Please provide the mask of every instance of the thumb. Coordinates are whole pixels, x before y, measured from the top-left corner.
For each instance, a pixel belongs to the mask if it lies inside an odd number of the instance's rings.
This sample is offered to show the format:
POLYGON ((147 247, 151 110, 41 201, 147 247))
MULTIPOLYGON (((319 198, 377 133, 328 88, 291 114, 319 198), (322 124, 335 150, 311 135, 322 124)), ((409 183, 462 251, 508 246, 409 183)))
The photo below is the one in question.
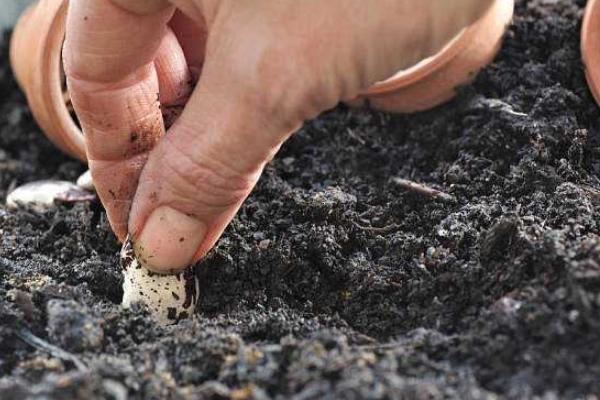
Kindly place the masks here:
MULTIPOLYGON (((280 111, 275 112, 275 102, 271 102, 273 90, 259 91, 249 85, 241 72, 234 69, 241 63, 232 61, 230 57, 214 54, 204 65, 201 78, 180 117, 152 151, 141 175, 129 218, 129 229, 138 255, 148 267, 158 272, 182 269, 201 258, 212 248, 255 185, 265 165, 275 154, 284 140, 301 125, 302 117, 293 117, 284 120, 273 115, 291 115, 280 111)), ((228 54, 224 48, 219 54, 228 54)))

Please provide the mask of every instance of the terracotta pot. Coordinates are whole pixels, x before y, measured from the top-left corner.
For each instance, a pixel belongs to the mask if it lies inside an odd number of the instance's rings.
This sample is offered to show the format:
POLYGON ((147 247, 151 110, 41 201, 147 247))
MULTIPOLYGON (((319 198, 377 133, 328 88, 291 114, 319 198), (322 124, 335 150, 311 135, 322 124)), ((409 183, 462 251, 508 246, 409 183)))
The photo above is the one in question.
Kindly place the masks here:
POLYGON ((362 105, 367 99, 372 107, 386 111, 406 113, 421 111, 442 104, 455 96, 457 87, 470 83, 481 69, 492 61, 499 50, 506 30, 512 19, 514 8, 514 0, 496 0, 488 12, 472 25, 463 30, 439 52, 433 56, 422 61, 409 69, 401 71, 391 78, 375 85, 370 88, 360 97, 350 104, 357 106, 362 105))
POLYGON ((20 18, 14 29, 10 49, 11 64, 16 77, 27 98, 31 110, 36 120, 48 138, 58 147, 67 153, 84 161, 86 160, 85 147, 82 133, 73 119, 67 106, 69 97, 64 88, 64 80, 62 66, 62 48, 65 32, 65 22, 68 0, 40 0, 28 8, 20 18))
POLYGON ((597 103, 600 104, 600 1, 596 0, 589 0, 586 7, 581 34, 581 49, 583 61, 585 68, 585 73, 588 85, 597 103))

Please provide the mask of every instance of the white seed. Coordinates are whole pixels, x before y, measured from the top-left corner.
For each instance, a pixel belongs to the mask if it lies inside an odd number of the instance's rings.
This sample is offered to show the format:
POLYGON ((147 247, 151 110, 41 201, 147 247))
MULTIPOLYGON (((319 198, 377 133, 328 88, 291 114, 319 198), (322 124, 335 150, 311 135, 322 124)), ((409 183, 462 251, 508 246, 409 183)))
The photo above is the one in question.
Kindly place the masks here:
POLYGON ((92 177, 91 172, 92 171, 88 170, 81 175, 80 175, 76 182, 77 186, 85 190, 91 191, 95 191, 95 187, 94 186, 92 177))
POLYGON ((6 198, 6 206, 10 209, 15 209, 19 207, 30 207, 37 211, 45 211, 55 206, 55 200, 66 197, 70 193, 81 193, 83 190, 71 182, 65 181, 43 180, 25 184, 13 190, 6 198))
POLYGON ((123 289, 124 293, 122 303, 123 307, 127 308, 134 303, 142 303, 146 305, 157 322, 163 325, 173 324, 182 319, 193 316, 198 298, 199 284, 195 272, 195 267, 189 267, 181 273, 165 275, 152 272, 145 267, 135 254, 131 240, 127 238, 121 251, 121 262, 124 278, 123 289))

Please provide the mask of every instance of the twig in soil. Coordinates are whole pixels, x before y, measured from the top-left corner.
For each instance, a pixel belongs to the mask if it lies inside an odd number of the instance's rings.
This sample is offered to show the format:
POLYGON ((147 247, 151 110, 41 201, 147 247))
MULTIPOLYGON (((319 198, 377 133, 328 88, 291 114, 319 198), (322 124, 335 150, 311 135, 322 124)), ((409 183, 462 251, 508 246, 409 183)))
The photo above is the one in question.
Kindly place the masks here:
POLYGON ((397 230, 401 227, 400 226, 396 224, 391 224, 383 227, 363 226, 355 222, 352 223, 359 229, 379 234, 386 234, 397 230))
POLYGON ((488 106, 490 109, 495 110, 519 117, 526 117, 529 115, 524 113, 515 111, 512 105, 509 104, 498 99, 485 99, 484 104, 488 106))
POLYGON ((411 191, 431 198, 435 200, 439 200, 443 202, 450 203, 456 203, 456 198, 449 194, 422 184, 402 178, 396 177, 392 178, 392 182, 396 184, 402 188, 407 191, 411 191))
POLYGON ((402 345, 401 343, 397 342, 390 342, 392 343, 380 344, 370 344, 354 346, 356 349, 365 350, 379 351, 392 350, 396 349, 402 345))
POLYGON ((470 104, 469 109, 475 111, 488 111, 486 110, 496 111, 518 117, 528 117, 528 114, 520 112, 514 110, 513 106, 499 99, 486 98, 482 96, 476 96, 470 104))
POLYGON ((87 371, 87 366, 76 356, 56 346, 51 344, 36 336, 32 332, 25 328, 22 328, 17 331, 17 335, 24 341, 33 347, 46 352, 59 359, 72 362, 79 371, 87 371))
POLYGON ((357 135, 355 133, 352 129, 348 128, 347 130, 347 134, 352 138, 356 140, 359 144, 364 145, 362 146, 366 145, 366 142, 361 138, 357 135))

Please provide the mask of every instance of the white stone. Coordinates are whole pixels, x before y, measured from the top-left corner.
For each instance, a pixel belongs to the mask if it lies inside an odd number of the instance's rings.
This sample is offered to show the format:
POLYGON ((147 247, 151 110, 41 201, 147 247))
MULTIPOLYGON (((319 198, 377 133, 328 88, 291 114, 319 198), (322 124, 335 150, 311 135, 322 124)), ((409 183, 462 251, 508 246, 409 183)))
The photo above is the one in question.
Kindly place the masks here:
POLYGON ((86 171, 77 179, 76 184, 81 188, 85 190, 91 191, 95 191, 95 189, 92 178, 90 169, 86 171))
POLYGON ((180 273, 165 275, 152 272, 143 266, 143 264, 136 256, 131 242, 128 237, 121 251, 121 262, 124 277, 122 306, 128 308, 134 303, 141 303, 146 305, 157 322, 162 325, 174 324, 180 320, 193 315, 198 299, 199 286, 194 267, 190 267, 180 273))
POLYGON ((41 180, 25 184, 13 190, 6 198, 6 206, 10 209, 15 209, 19 207, 30 207, 37 211, 42 211, 47 210, 55 206, 55 200, 62 195, 71 191, 81 192, 81 189, 76 185, 67 181, 41 180))

